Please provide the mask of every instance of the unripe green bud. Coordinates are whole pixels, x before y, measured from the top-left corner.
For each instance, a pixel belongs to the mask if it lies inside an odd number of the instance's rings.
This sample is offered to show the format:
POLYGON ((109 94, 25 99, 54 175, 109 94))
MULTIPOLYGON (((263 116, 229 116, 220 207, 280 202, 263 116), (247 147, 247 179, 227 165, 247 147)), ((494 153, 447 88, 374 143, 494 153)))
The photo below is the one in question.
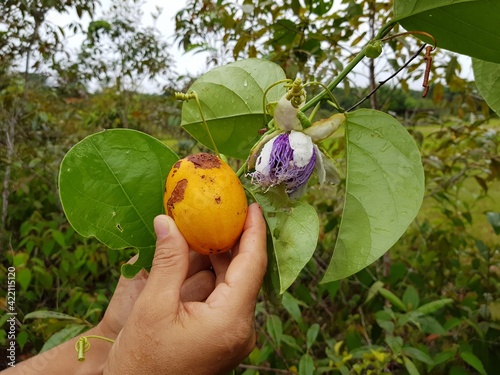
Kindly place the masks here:
POLYGON ((382 52, 382 42, 378 40, 376 41, 371 43, 367 46, 365 51, 365 55, 370 58, 373 59, 379 56, 382 52))

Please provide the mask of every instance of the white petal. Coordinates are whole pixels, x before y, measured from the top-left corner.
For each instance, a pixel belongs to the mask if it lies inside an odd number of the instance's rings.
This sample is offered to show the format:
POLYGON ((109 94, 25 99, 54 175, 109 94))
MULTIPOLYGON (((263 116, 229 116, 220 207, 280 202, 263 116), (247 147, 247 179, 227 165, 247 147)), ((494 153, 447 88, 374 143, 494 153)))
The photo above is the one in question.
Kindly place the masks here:
POLYGON ((288 101, 284 95, 278 102, 274 110, 274 119, 278 127, 283 130, 287 131, 294 130, 299 130, 303 128, 297 116, 299 109, 293 107, 289 100, 288 101))
POLYGON ((257 159, 255 167, 255 170, 265 176, 268 177, 270 172, 270 160, 274 143, 274 142, 278 136, 276 136, 273 138, 265 144, 257 159))
POLYGON ((313 153, 313 144, 311 138, 303 133, 292 130, 289 136, 289 140, 290 146, 293 150, 293 158, 295 166, 300 167, 307 165, 310 161, 312 157, 313 153))
POLYGON ((299 189, 294 192, 288 195, 292 199, 298 199, 302 196, 304 195, 307 190, 308 185, 309 184, 305 183, 299 189))
POLYGON ((315 144, 314 147, 316 151, 316 163, 315 167, 319 182, 320 186, 321 184, 322 186, 325 181, 326 175, 325 167, 323 161, 323 156, 319 149, 315 144))
POLYGON ((322 154, 322 165, 325 173, 324 182, 331 184, 339 184, 341 180, 341 178, 340 173, 335 164, 333 160, 326 154, 322 154))

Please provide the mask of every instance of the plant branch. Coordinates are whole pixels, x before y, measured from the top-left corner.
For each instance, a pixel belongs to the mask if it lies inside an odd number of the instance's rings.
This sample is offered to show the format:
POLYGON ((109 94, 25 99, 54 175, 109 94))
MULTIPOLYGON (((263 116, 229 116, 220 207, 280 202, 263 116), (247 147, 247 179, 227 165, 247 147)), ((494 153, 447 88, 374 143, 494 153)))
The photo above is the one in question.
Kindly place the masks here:
POLYGON ((2 205, 1 219, 0 228, 0 233, 2 233, 6 227, 7 216, 8 210, 8 204, 10 193, 10 179, 12 168, 14 153, 15 129, 19 116, 18 110, 15 111, 11 118, 9 119, 5 129, 5 136, 7 147, 5 172, 3 180, 2 205))
MULTIPOLYGON (((365 47, 344 69, 331 83, 327 86, 328 90, 333 91, 338 85, 358 64, 365 56, 365 47)), ((318 103, 325 98, 328 94, 326 90, 324 90, 313 98, 300 109, 304 112, 318 103)))
MULTIPOLYGON (((327 87, 327 88, 331 93, 340 83, 362 60, 365 56, 367 48, 369 44, 367 44, 355 57, 342 71, 327 87)), ((326 90, 324 90, 313 98, 300 109, 304 112, 313 107, 327 96, 328 94, 326 90)), ((379 40, 383 38, 395 26, 397 22, 393 20, 380 29, 375 39, 375 40, 379 40)))
POLYGON ((393 78, 409 65, 417 56, 419 56, 426 46, 424 43, 418 50, 414 55, 412 55, 408 61, 392 74, 389 77, 382 81, 379 81, 379 84, 367 95, 362 99, 347 110, 347 112, 349 112, 353 110, 363 103, 365 101, 371 97, 378 89, 386 83, 393 78))
POLYGON ((367 343, 367 344, 371 346, 372 344, 371 340, 368 334, 367 333, 367 327, 366 325, 364 316, 363 311, 361 307, 358 307, 358 312, 360 316, 362 327, 363 329, 362 333, 367 343))

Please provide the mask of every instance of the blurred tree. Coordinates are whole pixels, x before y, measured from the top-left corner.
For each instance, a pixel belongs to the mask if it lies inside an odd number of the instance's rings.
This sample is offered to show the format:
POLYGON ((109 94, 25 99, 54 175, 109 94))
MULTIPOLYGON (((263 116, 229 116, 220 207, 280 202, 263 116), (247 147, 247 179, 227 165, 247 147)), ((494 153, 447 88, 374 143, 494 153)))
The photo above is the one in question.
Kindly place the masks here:
MULTIPOLYGON (((407 34, 396 36, 406 31, 391 24, 393 1, 357 0, 328 1, 322 0, 280 0, 276 1, 260 0, 189 0, 184 8, 176 14, 177 43, 186 51, 209 52, 208 64, 218 66, 239 58, 256 57, 268 59, 277 63, 284 69, 288 77, 294 77, 298 74, 308 81, 331 82, 356 55, 364 47, 383 29, 392 29, 382 47, 380 58, 365 59, 364 68, 343 81, 344 88, 349 95, 351 85, 367 87, 363 95, 374 89, 381 79, 388 77, 406 64, 423 43, 407 34)), ((464 80, 458 77, 461 68, 456 59, 447 52, 436 49, 433 53, 435 63, 431 68, 431 83, 440 81, 464 85, 464 80)), ((398 87, 408 91, 412 82, 423 80, 425 67, 423 55, 407 66, 405 72, 394 79, 398 87)), ((375 109, 387 104, 387 99, 379 103, 375 94, 370 97, 370 106, 375 109)))
MULTIPOLYGON (((53 11, 63 13, 74 9, 80 18, 84 15, 93 15, 97 2, 89 0, 31 0, 19 1, 7 0, 0 2, 0 64, 0 75, 8 75, 11 70, 23 72, 23 80, 2 79, 3 85, 0 97, 0 122, 5 138, 5 154, 1 154, 6 166, 3 175, 2 205, 0 231, 2 235, 6 224, 9 198, 10 194, 10 180, 14 158, 16 139, 19 133, 24 138, 30 139, 26 134, 18 131, 31 122, 35 108, 28 103, 29 86, 31 73, 38 71, 44 63, 50 66, 56 65, 56 55, 65 51, 65 45, 62 39, 65 33, 64 29, 53 25, 47 22, 47 15, 53 11)), ((76 22, 70 26, 76 31, 80 25, 76 22)))
MULTIPOLYGON (((110 8, 104 13, 103 17, 90 23, 86 32, 86 38, 83 43, 78 58, 78 64, 71 67, 78 70, 82 81, 89 83, 95 83, 102 88, 113 88, 110 93, 114 92, 117 110, 123 127, 129 127, 128 120, 130 104, 134 93, 141 88, 145 81, 163 78, 167 82, 172 76, 173 61, 169 52, 169 45, 155 26, 145 26, 140 22, 143 15, 141 8, 142 2, 138 0, 128 0, 111 4, 110 8)), ((152 17, 155 22, 161 11, 158 7, 152 17)))

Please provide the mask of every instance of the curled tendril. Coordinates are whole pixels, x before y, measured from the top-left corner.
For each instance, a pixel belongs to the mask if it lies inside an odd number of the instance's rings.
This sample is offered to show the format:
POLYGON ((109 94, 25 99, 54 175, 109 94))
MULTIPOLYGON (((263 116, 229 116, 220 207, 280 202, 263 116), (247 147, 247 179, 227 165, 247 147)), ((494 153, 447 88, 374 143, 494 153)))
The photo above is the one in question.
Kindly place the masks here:
POLYGON ((301 78, 297 78, 291 83, 284 86, 289 90, 286 94, 286 99, 289 100, 294 108, 299 108, 302 103, 306 100, 306 91, 304 90, 304 86, 301 78))
POLYGON ((196 93, 194 92, 185 93, 181 92, 175 92, 175 100, 186 101, 198 98, 197 97, 196 93))
POLYGON ((116 342, 112 339, 107 338, 102 336, 94 335, 89 335, 87 336, 83 336, 79 338, 75 344, 75 350, 77 351, 78 355, 78 361, 81 362, 85 361, 85 353, 90 350, 91 345, 88 339, 91 338, 95 339, 99 339, 112 343, 116 342))
POLYGON ((219 152, 216 144, 214 140, 205 118, 198 95, 195 91, 188 92, 190 93, 175 92, 175 99, 183 101, 195 100, 201 117, 202 122, 212 144, 214 150, 217 156, 217 157, 221 158, 221 154, 219 152))

